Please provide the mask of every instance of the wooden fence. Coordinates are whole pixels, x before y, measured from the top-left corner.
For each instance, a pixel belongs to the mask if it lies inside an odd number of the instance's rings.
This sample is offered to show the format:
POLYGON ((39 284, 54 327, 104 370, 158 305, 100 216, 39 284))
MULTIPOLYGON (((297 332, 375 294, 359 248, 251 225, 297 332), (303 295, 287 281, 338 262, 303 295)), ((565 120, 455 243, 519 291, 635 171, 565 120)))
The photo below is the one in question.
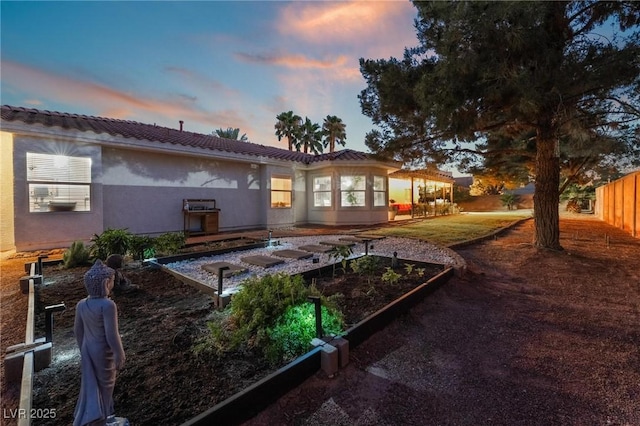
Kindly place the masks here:
POLYGON ((595 214, 602 220, 631 234, 633 237, 640 238, 640 170, 639 170, 606 185, 596 188, 596 201, 595 214))

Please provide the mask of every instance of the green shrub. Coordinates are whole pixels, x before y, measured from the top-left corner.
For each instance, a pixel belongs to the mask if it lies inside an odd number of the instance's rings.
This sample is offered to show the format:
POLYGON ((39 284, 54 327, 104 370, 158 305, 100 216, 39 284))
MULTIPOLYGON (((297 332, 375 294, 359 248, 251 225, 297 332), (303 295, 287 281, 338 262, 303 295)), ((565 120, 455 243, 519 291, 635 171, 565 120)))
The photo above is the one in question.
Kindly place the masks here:
MULTIPOLYGON (((269 340, 265 352, 268 360, 273 363, 292 360, 308 351, 312 340, 316 336, 315 313, 315 306, 311 303, 305 303, 288 307, 283 315, 279 317, 274 327, 268 329, 267 333, 269 340)), ((325 336, 331 335, 336 336, 343 332, 343 322, 342 315, 337 311, 321 306, 322 327, 325 336)))
POLYGON ((329 259, 334 261, 333 265, 332 276, 335 277, 336 265, 339 261, 342 264, 343 272, 346 272, 347 258, 352 255, 353 251, 352 251, 351 247, 344 245, 346 246, 334 246, 328 253, 329 259))
POLYGON ((230 312, 228 309, 224 311, 213 311, 211 314, 211 320, 207 324, 209 332, 196 342, 193 348, 193 350, 196 355, 203 354, 211 354, 220 355, 224 354, 227 350, 231 349, 230 340, 232 333, 230 329, 230 312))
MULTIPOLYGON (((194 353, 213 353, 219 355, 232 350, 259 350, 274 363, 294 353, 292 348, 299 348, 309 344, 311 339, 295 344, 295 336, 285 337, 286 325, 277 325, 291 320, 283 317, 292 306, 303 305, 313 306, 308 300, 309 296, 320 296, 323 307, 331 313, 326 321, 326 331, 337 334, 342 328, 342 317, 338 310, 334 299, 330 300, 320 295, 318 290, 313 286, 307 287, 301 276, 289 276, 285 274, 276 274, 260 277, 254 277, 244 281, 240 290, 232 297, 230 305, 224 312, 215 314, 214 320, 208 323, 209 333, 194 346, 194 353), (332 317, 340 319, 340 330, 336 331, 332 317)), ((305 334, 301 339, 307 339, 305 334)), ((315 332, 315 318, 313 323, 315 332)))
POLYGON ((367 277, 368 284, 371 284, 371 279, 377 270, 379 261, 377 257, 375 256, 366 255, 354 260, 350 261, 350 266, 355 273, 359 275, 366 275, 367 277))
POLYGON ((95 234, 91 241, 93 245, 90 250, 93 258, 105 260, 110 254, 119 254, 124 256, 129 252, 132 238, 132 234, 125 229, 107 229, 101 235, 95 234))
POLYGON ((182 232, 169 232, 171 233, 166 233, 159 236, 154 239, 154 246, 155 250, 158 255, 170 255, 178 253, 180 249, 184 248, 186 241, 186 235, 182 232))
MULTIPOLYGON (((141 260, 147 258, 148 250, 153 250, 154 243, 153 238, 145 235, 132 235, 130 241, 129 251, 134 260, 141 260)), ((155 254, 155 251, 152 252, 155 254)))
POLYGON ((83 241, 75 241, 63 254, 63 268, 67 269, 88 264, 91 256, 89 251, 84 245, 83 241))
POLYGON ((407 274, 407 275, 411 275, 411 274, 413 271, 415 265, 413 264, 405 263, 405 270, 407 274))
POLYGON ((388 267, 387 267, 385 272, 381 277, 382 281, 389 284, 393 285, 397 284, 399 280, 401 277, 401 275, 395 272, 392 268, 388 267))
POLYGON ((290 276, 282 274, 266 275, 260 278, 255 277, 245 280, 240 291, 233 296, 231 303, 231 316, 237 328, 232 344, 239 343, 243 341, 248 341, 250 346, 260 345, 264 342, 266 330, 274 324, 278 317, 282 315, 288 307, 306 301, 312 289, 307 288, 301 276, 290 276))
POLYGON ((519 201, 519 195, 507 192, 507 193, 502 194, 500 197, 501 203, 502 201, 503 206, 506 206, 508 210, 512 210, 514 207, 519 201))
POLYGON ((156 255, 156 251, 154 247, 149 247, 143 251, 143 259, 150 259, 155 257, 156 255))

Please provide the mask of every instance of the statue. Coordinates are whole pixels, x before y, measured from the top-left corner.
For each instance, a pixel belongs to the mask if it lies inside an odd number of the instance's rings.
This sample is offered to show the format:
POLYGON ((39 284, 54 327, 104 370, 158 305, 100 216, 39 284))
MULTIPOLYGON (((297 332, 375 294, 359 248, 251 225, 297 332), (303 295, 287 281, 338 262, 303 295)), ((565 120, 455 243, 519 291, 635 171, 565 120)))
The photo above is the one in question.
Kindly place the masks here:
POLYGON ((133 292, 138 290, 138 286, 132 284, 130 280, 124 276, 124 275, 121 271, 124 263, 124 259, 122 255, 118 254, 113 254, 108 256, 106 260, 106 265, 115 271, 114 287, 114 291, 116 294, 133 292))
POLYGON ((81 382, 80 393, 74 415, 74 426, 91 425, 128 425, 128 420, 114 417, 113 393, 116 379, 116 372, 124 366, 125 355, 118 328, 117 309, 116 304, 108 297, 114 285, 115 271, 103 264, 102 260, 97 260, 83 278, 88 297, 78 302, 75 316, 74 331, 81 354, 81 382))

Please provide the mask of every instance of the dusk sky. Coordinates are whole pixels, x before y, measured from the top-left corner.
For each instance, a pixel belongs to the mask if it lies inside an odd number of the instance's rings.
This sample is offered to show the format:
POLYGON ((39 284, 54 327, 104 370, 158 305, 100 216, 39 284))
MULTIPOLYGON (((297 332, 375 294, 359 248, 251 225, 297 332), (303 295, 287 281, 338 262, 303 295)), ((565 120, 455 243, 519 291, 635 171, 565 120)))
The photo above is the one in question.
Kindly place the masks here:
POLYGON ((366 84, 359 71, 359 57, 377 59, 402 56, 404 48, 418 45, 413 24, 417 11, 408 0, 388 1, 328 2, 300 1, 102 2, 1 2, 1 103, 9 105, 130 120, 176 128, 181 119, 187 131, 209 134, 219 128, 238 127, 251 142, 287 148, 286 140, 278 141, 273 130, 277 114, 289 110, 320 124, 327 115, 338 115, 346 125, 347 148, 368 152, 363 136, 374 127, 370 119, 362 115, 357 96, 366 84))

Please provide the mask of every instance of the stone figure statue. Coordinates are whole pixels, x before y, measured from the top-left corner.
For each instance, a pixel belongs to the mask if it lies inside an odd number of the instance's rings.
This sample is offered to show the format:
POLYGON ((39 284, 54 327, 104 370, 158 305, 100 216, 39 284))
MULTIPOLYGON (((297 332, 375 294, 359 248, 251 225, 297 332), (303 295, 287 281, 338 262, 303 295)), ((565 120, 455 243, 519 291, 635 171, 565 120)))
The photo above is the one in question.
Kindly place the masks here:
POLYGON ((124 276, 121 270, 124 265, 124 259, 122 255, 118 254, 112 254, 107 257, 105 262, 108 267, 112 268, 115 272, 114 286, 114 290, 115 294, 133 292, 138 290, 138 286, 132 284, 130 280, 124 276))
POLYGON ((114 417, 113 394, 117 370, 123 367, 125 360, 125 355, 118 328, 117 309, 116 304, 108 297, 114 285, 115 271, 98 259, 84 277, 84 283, 88 296, 77 303, 75 318, 74 331, 81 354, 81 388, 74 415, 74 426, 89 425, 109 425, 128 424, 127 420, 114 417))

